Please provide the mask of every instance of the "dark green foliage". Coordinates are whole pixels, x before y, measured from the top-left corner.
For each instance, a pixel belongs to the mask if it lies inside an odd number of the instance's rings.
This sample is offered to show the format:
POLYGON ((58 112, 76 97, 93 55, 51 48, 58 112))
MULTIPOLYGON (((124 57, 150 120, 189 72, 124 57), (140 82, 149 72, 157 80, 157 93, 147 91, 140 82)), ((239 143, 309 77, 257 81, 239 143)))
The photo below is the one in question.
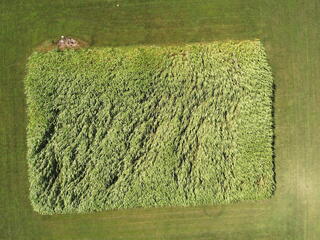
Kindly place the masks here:
POLYGON ((29 59, 27 76, 25 81, 29 116, 28 135, 28 156, 31 187, 30 196, 35 210, 45 214, 90 211, 119 208, 227 203, 250 199, 263 199, 271 196, 274 188, 272 149, 272 78, 263 47, 259 41, 233 42, 229 41, 169 47, 99 48, 75 51, 71 50, 62 52, 52 51, 45 53, 35 52, 29 59))

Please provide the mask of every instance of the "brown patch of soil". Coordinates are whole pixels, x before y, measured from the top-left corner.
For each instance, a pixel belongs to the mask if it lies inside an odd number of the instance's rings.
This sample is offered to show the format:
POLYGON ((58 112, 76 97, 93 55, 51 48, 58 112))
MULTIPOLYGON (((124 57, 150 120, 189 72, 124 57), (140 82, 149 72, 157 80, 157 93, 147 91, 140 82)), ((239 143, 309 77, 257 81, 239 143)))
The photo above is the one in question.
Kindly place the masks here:
POLYGON ((79 39, 69 37, 61 36, 62 37, 58 40, 46 41, 36 48, 37 51, 45 52, 53 50, 61 50, 61 51, 69 49, 78 49, 86 47, 90 46, 89 45, 89 44, 79 39))
POLYGON ((59 40, 56 42, 58 49, 63 50, 71 48, 75 48, 75 49, 87 46, 88 45, 84 42, 78 39, 73 38, 69 37, 61 36, 60 40, 59 40))

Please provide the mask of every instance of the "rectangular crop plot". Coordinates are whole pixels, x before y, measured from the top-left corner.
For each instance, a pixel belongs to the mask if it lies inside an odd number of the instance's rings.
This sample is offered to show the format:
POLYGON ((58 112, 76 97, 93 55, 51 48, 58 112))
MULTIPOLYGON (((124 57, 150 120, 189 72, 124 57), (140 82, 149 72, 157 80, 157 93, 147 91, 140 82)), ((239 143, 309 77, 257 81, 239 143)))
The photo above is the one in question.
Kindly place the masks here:
POLYGON ((43 214, 83 212, 111 209, 139 207, 207 205, 269 198, 274 191, 272 109, 273 79, 263 46, 259 41, 229 41, 177 46, 153 47, 94 48, 90 49, 41 52, 34 52, 28 60, 28 72, 25 82, 29 118, 27 138, 31 202, 35 210, 43 214))

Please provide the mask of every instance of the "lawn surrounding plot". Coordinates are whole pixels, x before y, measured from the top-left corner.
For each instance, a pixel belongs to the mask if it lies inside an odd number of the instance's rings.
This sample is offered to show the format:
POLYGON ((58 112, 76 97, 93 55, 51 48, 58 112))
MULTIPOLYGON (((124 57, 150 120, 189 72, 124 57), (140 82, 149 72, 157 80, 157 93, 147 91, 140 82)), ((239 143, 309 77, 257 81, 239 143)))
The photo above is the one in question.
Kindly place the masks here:
POLYGON ((320 33, 319 0, 274 1, 232 0, 175 0, 171 1, 163 0, 121 0, 119 8, 115 5, 120 1, 82 0, 61 0, 23 1, 5 0, 0 3, 1 12, 0 50, 2 57, 0 63, 0 189, 1 214, 0 223, 0 239, 29 240, 75 240, 102 239, 123 240, 168 240, 198 240, 221 239, 244 240, 252 239, 259 240, 273 239, 318 240, 320 233, 320 193, 318 185, 320 180, 319 147, 320 143, 319 132, 320 113, 317 109, 319 105, 320 71, 320 53, 318 37, 320 33), (29 183, 27 174, 26 145, 26 107, 23 80, 25 76, 26 59, 41 42, 69 34, 85 40, 96 46, 118 46, 144 44, 155 44, 159 45, 231 39, 262 39, 274 77, 275 89, 274 113, 275 125, 275 157, 276 189, 272 198, 264 201, 246 201, 234 204, 193 207, 144 208, 130 209, 84 214, 68 214, 40 215, 33 211, 29 198, 29 183))
POLYGON ((71 50, 61 52, 33 53, 28 62, 28 74, 25 81, 29 116, 28 133, 28 153, 31 200, 35 210, 44 214, 93 211, 106 209, 160 206, 184 206, 235 202, 242 200, 270 198, 274 188, 272 140, 272 76, 263 47, 259 41, 229 41, 176 46, 153 47, 97 48, 77 51, 71 50))

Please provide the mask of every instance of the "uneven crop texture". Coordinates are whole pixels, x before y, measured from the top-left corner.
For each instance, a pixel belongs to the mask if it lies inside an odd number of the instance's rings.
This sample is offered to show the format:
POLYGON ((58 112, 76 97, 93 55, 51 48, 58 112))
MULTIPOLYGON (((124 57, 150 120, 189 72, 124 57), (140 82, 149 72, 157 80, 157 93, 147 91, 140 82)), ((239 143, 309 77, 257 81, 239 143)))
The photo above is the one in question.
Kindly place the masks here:
POLYGON ((258 41, 227 42, 178 46, 150 47, 98 48, 82 50, 52 51, 44 53, 34 52, 29 59, 27 76, 25 80, 29 119, 27 139, 31 202, 35 210, 43 214, 96 211, 106 209, 160 206, 183 206, 237 202, 241 200, 254 200, 269 198, 274 191, 272 109, 273 79, 262 44, 258 41))

